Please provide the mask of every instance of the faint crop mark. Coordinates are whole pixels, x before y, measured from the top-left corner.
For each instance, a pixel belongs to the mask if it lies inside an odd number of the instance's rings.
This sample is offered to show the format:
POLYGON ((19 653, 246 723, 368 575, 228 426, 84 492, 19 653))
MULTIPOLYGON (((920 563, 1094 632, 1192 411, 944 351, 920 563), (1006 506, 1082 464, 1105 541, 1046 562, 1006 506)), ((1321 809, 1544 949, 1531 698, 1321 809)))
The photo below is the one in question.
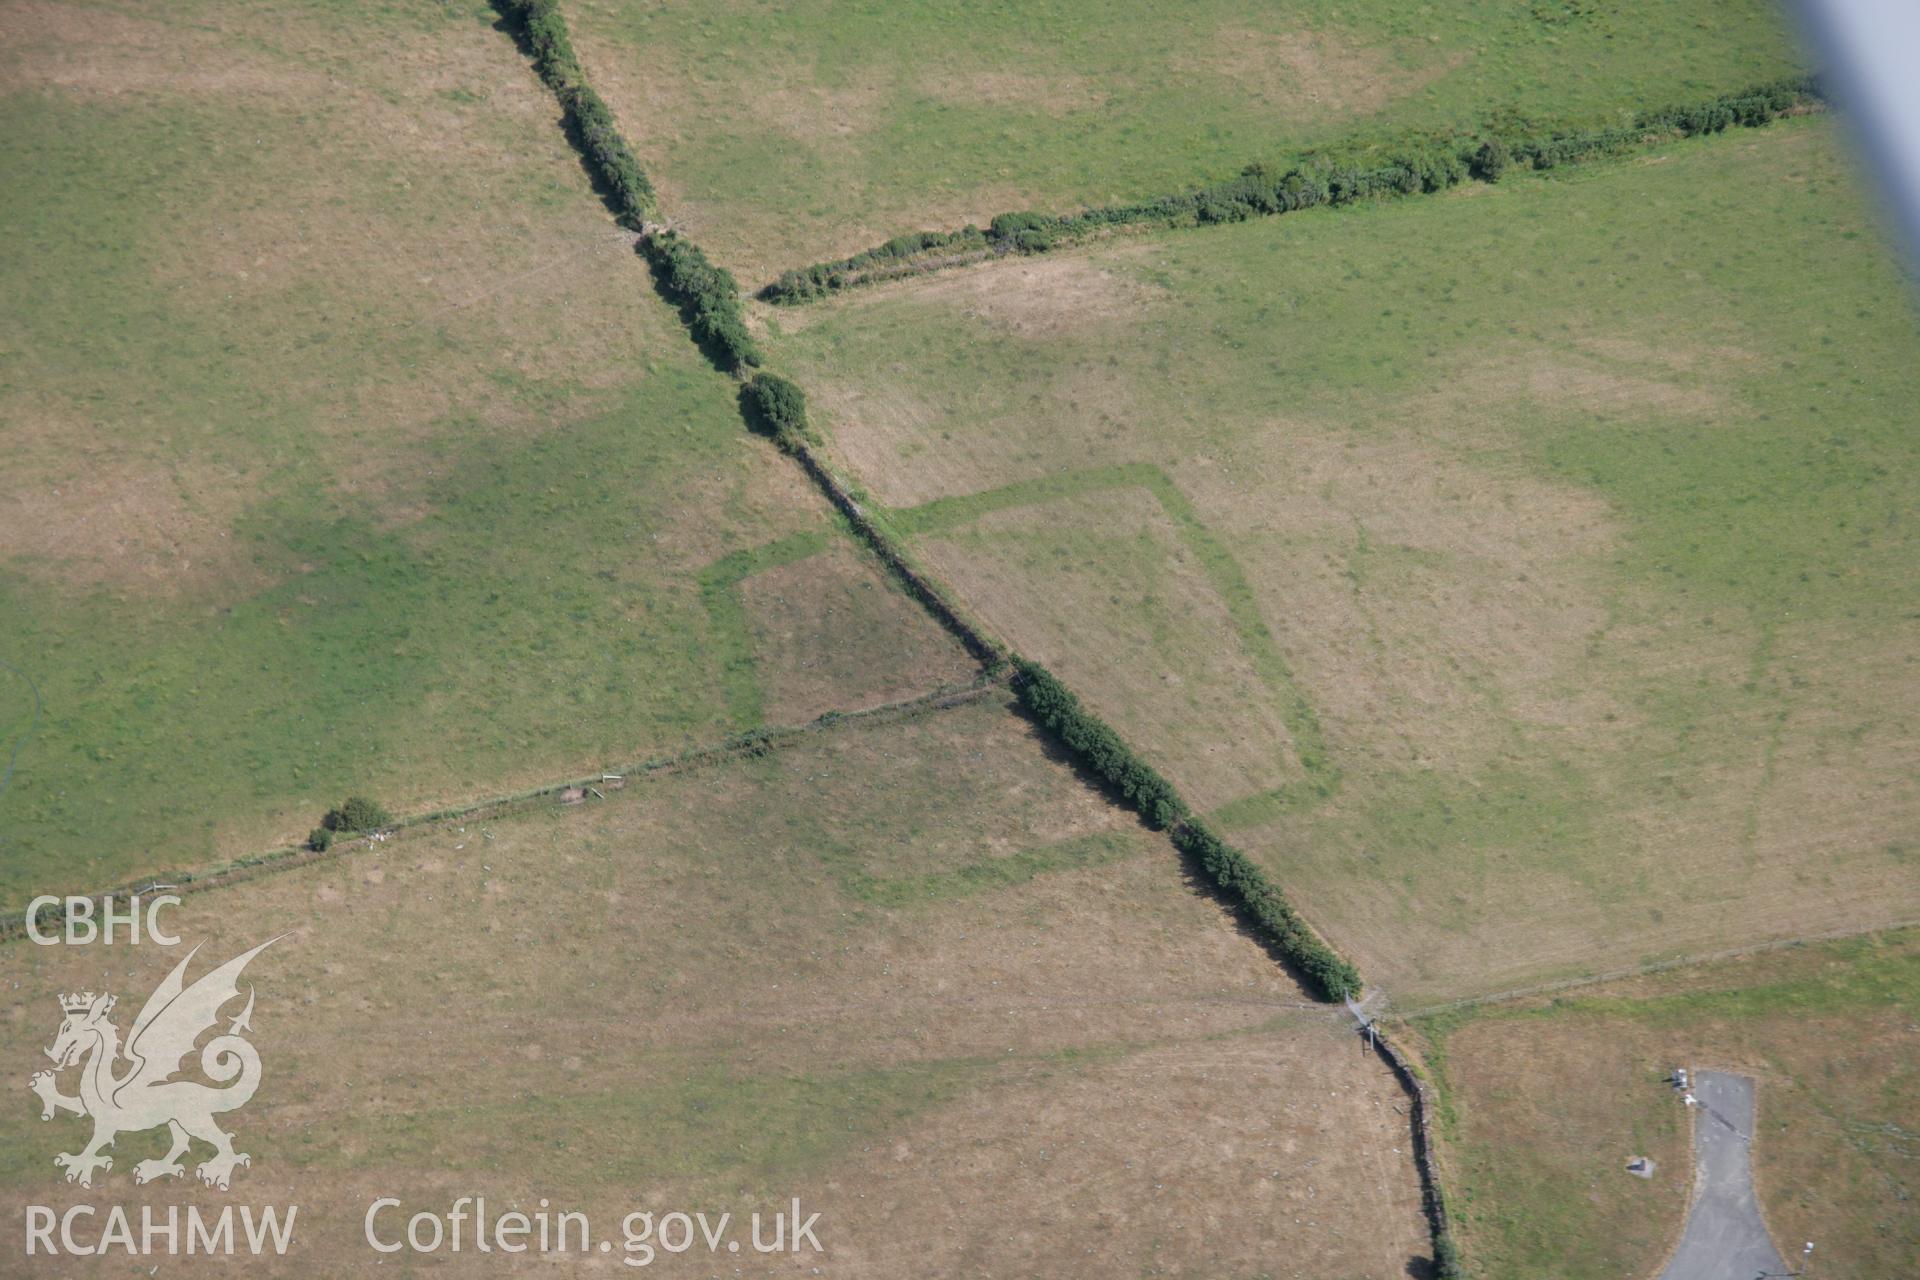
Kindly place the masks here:
POLYGON ((712 648, 718 661, 729 725, 739 731, 761 727, 765 717, 765 697, 753 655, 752 637, 738 587, 745 578, 766 570, 801 561, 826 550, 830 534, 817 530, 790 535, 759 547, 730 553, 705 567, 699 574, 700 594, 712 625, 712 648))
POLYGON ((1151 463, 1130 463, 1062 473, 1018 482, 987 491, 936 499, 918 506, 887 511, 881 517, 890 528, 905 536, 928 535, 967 524, 995 511, 1035 505, 1105 489, 1136 487, 1147 490, 1157 501, 1226 608, 1238 642, 1260 679, 1271 690, 1309 783, 1310 798, 1324 798, 1337 790, 1340 773, 1330 758, 1318 716, 1296 682, 1293 673, 1263 617, 1245 573, 1226 545, 1200 518, 1192 504, 1163 470, 1151 463))

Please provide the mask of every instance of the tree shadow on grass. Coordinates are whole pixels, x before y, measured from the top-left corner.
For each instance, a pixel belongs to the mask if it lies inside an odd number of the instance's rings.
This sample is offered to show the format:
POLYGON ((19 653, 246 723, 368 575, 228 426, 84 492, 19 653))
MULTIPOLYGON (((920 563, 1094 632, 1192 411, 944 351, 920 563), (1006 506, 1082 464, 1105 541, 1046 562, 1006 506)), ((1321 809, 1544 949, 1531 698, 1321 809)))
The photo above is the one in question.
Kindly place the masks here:
POLYGON ((1338 1007, 1336 1002, 1330 1002, 1317 995, 1318 985, 1258 923, 1251 913, 1238 899, 1219 888, 1206 874, 1194 857, 1174 847, 1180 860, 1182 881, 1195 894, 1213 902, 1230 921, 1236 934, 1257 946, 1299 987, 1304 998, 1332 1008, 1338 1007))
POLYGON ((698 313, 696 300, 671 288, 668 265, 662 256, 648 251, 648 243, 644 237, 635 243, 635 252, 647 262, 650 276, 657 296, 677 313, 690 338, 707 361, 720 372, 730 375, 746 372, 724 345, 700 331, 696 324, 698 313))
POLYGON ((739 412, 749 431, 776 443, 780 443, 780 433, 778 427, 761 411, 759 398, 753 394, 749 386, 743 383, 738 390, 737 401, 739 412))
MULTIPOLYGON (((572 113, 562 104, 558 93, 550 92, 549 97, 558 112, 557 122, 581 171, 585 176, 593 192, 616 222, 637 231, 628 224, 624 207, 616 191, 589 158, 586 142, 572 113)), ((511 38, 522 55, 533 63, 535 54, 524 23, 511 0, 489 0, 490 7, 499 16, 490 25, 491 29, 511 38)))
MULTIPOLYGON (((1275 965, 1300 987, 1304 998, 1323 1003, 1315 994, 1318 986, 1279 946, 1238 899, 1222 890, 1207 876, 1195 857, 1172 846, 1180 861, 1181 879, 1188 889, 1218 906, 1238 935, 1262 949, 1275 965)), ((1090 770, 1076 754, 1030 714, 1016 696, 1009 696, 1006 707, 1024 723, 1029 737, 1047 760, 1070 769, 1083 783, 1132 815, 1142 829, 1169 837, 1169 830, 1152 826, 1108 780, 1090 770)))

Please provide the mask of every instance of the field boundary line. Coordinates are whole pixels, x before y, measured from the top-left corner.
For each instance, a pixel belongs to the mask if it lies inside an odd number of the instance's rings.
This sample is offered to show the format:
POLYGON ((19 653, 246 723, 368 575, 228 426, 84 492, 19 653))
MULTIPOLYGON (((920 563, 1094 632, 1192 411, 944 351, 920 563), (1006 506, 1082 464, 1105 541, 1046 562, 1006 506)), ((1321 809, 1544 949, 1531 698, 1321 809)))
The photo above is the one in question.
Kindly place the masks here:
POLYGON ((1309 777, 1316 800, 1332 796, 1339 788, 1340 774, 1327 749, 1322 725, 1260 610, 1244 570, 1222 538, 1204 524, 1192 503, 1162 467, 1152 463, 1138 462, 1083 469, 1018 481, 993 489, 938 498, 913 507, 885 510, 882 518, 907 534, 928 535, 948 530, 998 511, 1050 502, 1102 490, 1139 487, 1155 499, 1225 608, 1243 652, 1275 699, 1302 771, 1309 777))
POLYGON ((1436 1263, 1442 1276, 1458 1273, 1459 1264, 1439 1170, 1433 1120, 1437 1107, 1436 1090, 1413 1064, 1413 1059, 1392 1042, 1391 1037, 1350 997, 1344 1002, 1369 1048, 1382 1060, 1409 1098, 1412 1153, 1421 1183, 1423 1209, 1436 1250, 1436 1263))
POLYGON ((998 672, 1008 660, 1009 649, 963 612, 933 578, 914 565, 906 549, 863 506, 849 485, 842 481, 804 440, 788 440, 783 444, 862 539, 932 615, 990 672, 998 672))
MULTIPOLYGON (((732 735, 720 742, 641 762, 401 818, 378 833, 382 838, 443 825, 456 820, 503 816, 530 808, 534 802, 592 788, 624 789, 637 778, 666 776, 760 756, 795 746, 813 736, 840 729, 871 728, 900 723, 981 701, 1006 688, 1004 673, 983 671, 970 682, 942 687, 908 698, 853 712, 827 712, 804 724, 766 727, 732 735)), ((104 890, 69 895, 94 900, 162 890, 183 895, 217 889, 334 858, 349 851, 375 847, 371 835, 337 841, 325 851, 304 844, 284 846, 202 870, 157 872, 104 890)), ((14 904, 0 920, 0 945, 27 937, 26 904, 14 904)), ((63 903, 40 913, 35 920, 44 928, 57 928, 65 914, 63 903)))
MULTIPOLYGON (((792 455, 856 533, 938 621, 983 664, 974 698, 999 685, 1024 688, 1009 670, 1014 653, 963 612, 937 580, 914 563, 904 543, 864 508, 854 486, 842 480, 814 448, 805 420, 803 392, 797 386, 761 369, 761 357, 739 315, 737 289, 730 274, 711 265, 693 242, 643 221, 639 247, 653 265, 656 290, 680 307, 691 337, 721 370, 742 383, 741 414, 750 432, 755 426, 751 393, 771 379, 791 392, 790 422, 772 422, 776 444, 792 455)), ((1173 840, 1177 850, 1212 872, 1217 891, 1239 890, 1240 907, 1267 926, 1270 956, 1277 944, 1303 975, 1311 970, 1324 989, 1331 978, 1343 991, 1359 989, 1360 977, 1290 905, 1258 868, 1185 813, 1173 840), (1285 917, 1281 933, 1275 933, 1275 914, 1285 917)), ((1258 612, 1243 572, 1164 473, 1153 467, 1148 485, 1218 588, 1237 629, 1254 623, 1270 654, 1251 655, 1262 669, 1292 676, 1258 612)), ((536 41, 536 63, 573 116, 568 90, 604 110, 572 56, 570 38, 556 0, 494 0, 530 18, 538 19, 539 37, 578 81, 570 87, 554 82, 536 41)), ((1457 1275, 1457 1257, 1438 1188, 1427 1166, 1416 1159, 1436 1263, 1443 1278, 1457 1275)), ((1291 710, 1307 717, 1309 744, 1319 742, 1317 718, 1297 692, 1291 710)), ((1416 1080, 1396 1073, 1419 1115, 1427 1114, 1416 1080)), ((607 118, 611 149, 636 169, 630 150, 607 118)), ((1061 738, 1061 744, 1098 775, 1098 766, 1061 738)), ((1110 729, 1111 745, 1146 769, 1110 729)), ((1310 749, 1297 742, 1304 766, 1310 749)), ((1022 663, 1022 676, 1035 670, 1022 663)))
POLYGON ((1507 172, 1541 170, 1640 153, 1680 140, 1737 128, 1760 128, 1780 118, 1826 110, 1824 91, 1814 76, 1805 74, 1737 89, 1703 101, 1636 109, 1629 122, 1612 124, 1570 121, 1540 124, 1488 116, 1479 125, 1436 136, 1405 129, 1386 135, 1352 135, 1244 167, 1238 177, 1123 204, 1084 207, 1072 213, 1007 212, 994 217, 986 231, 972 224, 956 230, 908 232, 854 255, 786 270, 755 294, 772 305, 799 306, 864 286, 1018 254, 1038 255, 1135 229, 1223 225, 1303 210, 1437 193, 1473 180, 1496 182, 1507 172))
POLYGON ((1389 998, 1388 1009, 1393 1018, 1408 1022, 1462 1009, 1509 1003, 1527 998, 1692 967, 1703 966, 1778 950, 1920 928, 1920 917, 1866 926, 1852 927, 1767 940, 1743 946, 1695 954, 1578 977, 1477 996, 1466 997, 1405 1010, 1393 1007, 1389 998))

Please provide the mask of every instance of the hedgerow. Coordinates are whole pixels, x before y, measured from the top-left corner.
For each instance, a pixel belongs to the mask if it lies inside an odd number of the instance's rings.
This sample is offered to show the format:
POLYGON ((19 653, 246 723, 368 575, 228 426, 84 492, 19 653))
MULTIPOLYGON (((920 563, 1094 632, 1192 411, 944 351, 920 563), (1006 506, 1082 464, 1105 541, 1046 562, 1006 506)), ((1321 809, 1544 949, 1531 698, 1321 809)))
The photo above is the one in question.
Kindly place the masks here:
POLYGON ((987 235, 973 225, 952 232, 930 231, 909 233, 845 259, 789 271, 761 291, 761 297, 781 302, 797 302, 818 298, 864 280, 878 278, 892 269, 921 261, 937 251, 959 254, 986 252, 991 246, 987 235))
POLYGON ((1337 955, 1292 909, 1277 886, 1244 854, 1225 843, 1189 810, 1170 782, 1138 758, 1112 728, 1084 708, 1076 696, 1036 662, 1017 657, 1012 685, 1023 707, 1075 754, 1082 764, 1127 800, 1153 828, 1170 829, 1170 839, 1224 896, 1234 903, 1321 998, 1334 1001, 1358 994, 1362 985, 1355 967, 1337 955))
POLYGON ((770 372, 760 372, 753 376, 742 389, 742 395, 752 417, 777 441, 789 447, 798 441, 810 439, 804 391, 799 385, 784 377, 770 372))
POLYGON ((1060 215, 1020 212, 996 216, 985 233, 971 226, 956 232, 917 232, 851 257, 787 272, 760 292, 770 302, 796 303, 929 265, 936 252, 970 248, 980 253, 1039 253, 1084 239, 1108 228, 1141 224, 1192 225, 1234 222, 1306 208, 1443 190, 1473 177, 1493 182, 1514 167, 1545 170, 1602 155, 1616 154, 1659 140, 1764 124, 1787 112, 1822 101, 1815 79, 1799 76, 1700 102, 1641 112, 1615 124, 1587 125, 1543 123, 1512 115, 1498 117, 1479 130, 1442 134, 1402 133, 1379 138, 1351 140, 1304 152, 1279 165, 1251 164, 1233 179, 1191 191, 1060 215))
POLYGON ((745 325, 737 283, 731 273, 713 264, 695 244, 672 231, 658 231, 641 238, 640 248, 653 264, 664 291, 681 307, 695 338, 727 372, 761 365, 763 355, 745 325))
POLYGON ((1326 1001, 1339 1000, 1358 994, 1362 986, 1357 970, 1333 951, 1293 910, 1280 891, 1247 856, 1223 841, 1197 818, 1188 818, 1170 834, 1173 844, 1196 863, 1209 880, 1247 915, 1265 937, 1326 1001))
POLYGON ((1012 686, 1026 710, 1076 754, 1082 764, 1121 795, 1156 829, 1165 829, 1187 817, 1189 810, 1168 781, 1136 756, 1112 728, 1086 710, 1072 692, 1038 664, 1018 658, 1012 686))
POLYGON ((555 93, 595 176, 606 189, 621 221, 638 231, 655 205, 655 191, 616 126, 610 108, 586 82, 556 0, 499 0, 519 22, 537 71, 555 93))

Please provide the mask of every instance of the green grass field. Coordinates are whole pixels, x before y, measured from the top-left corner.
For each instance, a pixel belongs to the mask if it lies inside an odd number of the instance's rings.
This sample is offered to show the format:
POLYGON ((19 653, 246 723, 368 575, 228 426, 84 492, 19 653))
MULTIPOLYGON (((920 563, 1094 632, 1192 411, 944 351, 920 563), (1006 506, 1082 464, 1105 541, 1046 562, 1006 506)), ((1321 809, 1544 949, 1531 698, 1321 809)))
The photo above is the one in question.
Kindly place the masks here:
MULTIPOLYGON (((376 1195, 442 1211, 459 1195, 587 1210, 603 1239, 628 1211, 818 1210, 833 1274, 869 1280, 982 1274, 1402 1279, 1432 1269, 1405 1093, 1155 833, 1099 791, 996 684, 957 704, 841 719, 980 674, 792 462, 742 424, 738 383, 711 367, 598 197, 558 105, 487 0, 0 1, 0 451, 0 904, 210 867, 297 840, 350 791, 411 815, 735 739, 729 752, 399 832, 188 895, 169 921, 210 963, 277 936, 250 972, 265 1083, 233 1125, 253 1158, 234 1194, 302 1204, 303 1249, 264 1274, 407 1274, 428 1264, 369 1252, 360 1217, 376 1195), (764 750, 752 729, 815 722, 764 750)), ((1427 196, 1202 228, 1145 230, 747 315, 863 509, 983 631, 1048 666, 1262 868, 1346 960, 1438 1087, 1441 1171, 1473 1276, 1651 1276, 1685 1213, 1688 1127, 1661 1075, 1679 1062, 1758 1078, 1757 1185, 1775 1240, 1819 1239, 1827 1274, 1896 1275, 1920 1250, 1912 1209, 1920 920, 1920 544, 1915 537, 1920 317, 1833 119, 1813 116, 1427 196), (1703 964, 1652 963, 1868 929, 1703 964)), ((907 230, 1161 194, 1343 136, 1470 128, 1497 112, 1585 122, 1740 89, 1805 67, 1772 0, 1189 3, 563 0, 582 63, 661 193, 658 214, 755 286, 907 230)), ((123 1029, 179 952, 0 944, 0 1013, 25 1074, 44 1065, 62 991, 115 991, 123 1029)), ((51 1159, 83 1136, 18 1094, 0 1113, 0 1217, 62 1192, 51 1159)), ((169 1205, 192 1191, 130 1182, 156 1133, 122 1135, 99 1199, 169 1205)), ((668 1274, 742 1269, 695 1253, 668 1274)))
POLYGON ((1816 1241, 1816 1276, 1900 1275, 1920 1250, 1920 1228, 1911 1209, 1920 1078, 1910 1050, 1920 995, 1920 940, 1911 933, 1777 952, 1550 1000, 1464 1010, 1415 1020, 1442 1088, 1444 1164, 1473 1274, 1488 1278, 1653 1276, 1684 1221, 1691 1141, 1683 1108, 1664 1079, 1677 1064, 1740 1071, 1759 1082, 1753 1159, 1761 1210, 1782 1256, 1796 1257, 1800 1241, 1816 1241), (1627 1176, 1622 1165, 1633 1154, 1650 1155, 1657 1165, 1651 1182, 1627 1176))
MULTIPOLYGON (((941 683, 967 663, 828 519, 825 505, 774 451, 742 430, 732 384, 707 368, 596 199, 556 123, 556 108, 484 4, 402 6, 347 19, 326 5, 217 6, 160 20, 133 6, 40 9, 0 58, 0 222, 15 250, 0 267, 0 434, 10 463, 0 481, 0 657, 39 684, 46 710, 0 803, 0 903, 196 866, 299 838, 348 790, 374 792, 402 811, 484 796, 718 739, 777 712, 802 719, 941 683), (792 535, 835 549, 811 574, 846 606, 788 619, 753 601, 716 615, 706 585, 716 561, 792 535), (842 652, 842 666, 822 674, 803 666, 824 647, 842 652)), ((11 735, 26 704, 0 686, 0 734, 11 735)))
POLYGON ((778 355, 810 389, 842 460, 984 621, 1049 664, 1262 857, 1318 924, 1388 991, 1416 1001, 1601 970, 1773 936, 1902 921, 1917 914, 1908 845, 1920 797, 1911 771, 1916 543, 1902 515, 1913 504, 1916 317, 1829 120, 1675 145, 1636 159, 1393 204, 1146 237, 882 288, 820 308, 768 315, 778 355), (1244 763, 1298 738, 1301 724, 1325 736, 1324 767, 1256 777, 1244 763), (1184 535, 1152 493, 1170 486, 1204 536, 1184 535), (1131 493, 1124 521, 1076 494, 1131 493))
POLYGON ((1781 17, 1763 0, 1722 0, 1682 8, 1641 0, 1603 4, 1483 0, 1418 10, 1386 3, 1141 2, 1092 7, 1042 0, 981 6, 799 3, 781 6, 583 0, 567 7, 587 69, 663 190, 668 212, 754 287, 785 268, 856 251, 907 229, 954 226, 1020 207, 1057 208, 1151 195, 1234 174, 1247 163, 1355 129, 1471 125, 1496 108, 1581 116, 1725 91, 1799 68, 1781 17))

